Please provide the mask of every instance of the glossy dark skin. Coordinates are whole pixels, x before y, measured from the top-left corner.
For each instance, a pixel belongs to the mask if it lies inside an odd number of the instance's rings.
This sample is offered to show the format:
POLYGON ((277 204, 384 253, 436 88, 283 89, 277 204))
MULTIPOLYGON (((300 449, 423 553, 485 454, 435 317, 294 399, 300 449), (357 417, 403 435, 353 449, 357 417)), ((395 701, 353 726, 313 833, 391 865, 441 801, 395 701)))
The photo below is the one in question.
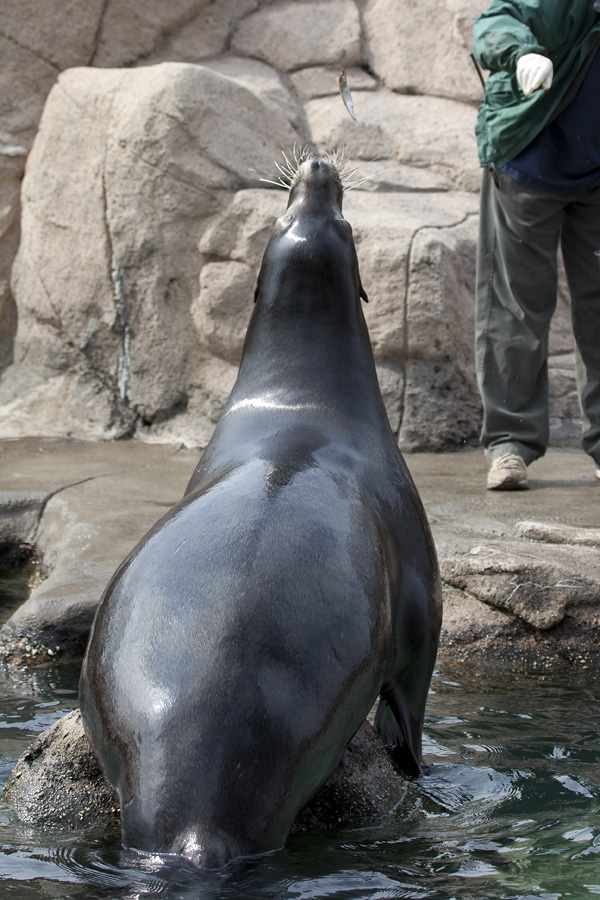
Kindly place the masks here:
POLYGON ((380 394, 368 334, 361 307, 361 287, 351 229, 341 214, 342 191, 334 168, 317 159, 303 164, 285 214, 278 220, 264 257, 238 378, 218 426, 191 479, 184 498, 152 530, 116 572, 99 606, 82 672, 80 698, 85 727, 121 800, 123 844, 143 850, 183 854, 203 868, 217 868, 237 857, 263 853, 282 847, 298 812, 330 774, 380 692, 379 729, 403 766, 414 773, 420 765, 422 721, 441 621, 441 596, 435 551, 421 503, 394 440, 380 394))

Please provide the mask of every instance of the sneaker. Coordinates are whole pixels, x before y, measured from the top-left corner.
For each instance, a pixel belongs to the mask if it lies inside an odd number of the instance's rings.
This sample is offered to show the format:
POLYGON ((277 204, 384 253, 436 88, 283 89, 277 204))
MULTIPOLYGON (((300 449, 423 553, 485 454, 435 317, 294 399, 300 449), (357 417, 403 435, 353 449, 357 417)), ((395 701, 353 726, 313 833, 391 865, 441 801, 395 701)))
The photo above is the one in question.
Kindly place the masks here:
POLYGON ((526 466, 524 460, 519 456, 515 454, 506 454, 494 460, 488 474, 487 485, 487 490, 520 490, 528 488, 526 466))

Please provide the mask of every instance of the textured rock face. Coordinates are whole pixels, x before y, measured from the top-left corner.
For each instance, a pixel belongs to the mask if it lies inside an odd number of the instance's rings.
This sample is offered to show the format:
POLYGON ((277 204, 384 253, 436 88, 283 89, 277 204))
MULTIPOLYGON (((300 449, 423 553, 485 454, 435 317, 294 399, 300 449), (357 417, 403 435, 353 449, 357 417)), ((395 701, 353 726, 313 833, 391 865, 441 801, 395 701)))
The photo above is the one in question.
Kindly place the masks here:
POLYGON ((369 43, 371 64, 388 87, 401 93, 415 93, 478 102, 482 94, 481 84, 469 55, 472 49, 471 27, 474 19, 490 5, 486 0, 413 0, 400 4, 393 0, 367 0, 364 14, 369 43))
MULTIPOLYGON (((235 377, 257 272, 273 219, 285 206, 285 195, 260 186, 259 177, 272 178, 281 149, 307 144, 317 149, 344 148, 358 168, 354 178, 371 177, 346 200, 346 215, 356 231, 363 281, 373 300, 368 312, 382 389, 393 427, 404 448, 440 449, 476 440, 480 413, 472 363, 472 300, 479 172, 473 128, 481 87, 470 58, 472 21, 488 5, 486 0, 364 0, 271 0, 176 0, 172 3, 69 2, 66 8, 53 0, 33 9, 32 0, 5 0, 0 38, 0 369, 0 437, 37 433, 108 439, 131 434, 151 440, 180 440, 195 447, 206 443, 235 377), (345 66, 360 125, 355 125, 341 102, 337 84, 340 67, 345 66), (21 206, 18 191, 29 152, 21 206)), ((579 414, 567 295, 563 284, 551 345, 552 435, 571 440, 577 435, 579 414)))
POLYGON ((247 17, 238 27, 233 37, 232 48, 242 55, 262 59, 284 72, 321 64, 357 65, 363 62, 361 51, 361 33, 358 7, 353 0, 306 0, 302 3, 285 2, 266 7, 247 17))
MULTIPOLYGON (((10 804, 17 817, 22 823, 33 826, 108 827, 118 824, 119 808, 112 791, 103 774, 85 734, 79 710, 73 710, 41 734, 19 759, 2 792, 3 800, 10 804)), ((365 721, 350 743, 334 772, 304 810, 299 815, 293 830, 312 828, 348 827, 391 813, 403 800, 407 792, 406 783, 395 769, 386 751, 369 723, 365 721)))
POLYGON ((57 428, 85 437, 119 437, 131 430, 134 418, 148 424, 168 417, 186 405, 190 380, 198 365, 198 348, 190 310, 201 262, 197 247, 206 219, 218 209, 219 196, 253 179, 250 167, 260 153, 272 157, 279 149, 270 134, 284 135, 287 145, 297 139, 296 131, 279 109, 235 81, 205 68, 181 63, 130 70, 72 69, 62 75, 51 94, 29 162, 23 190, 22 240, 13 273, 13 287, 19 300, 20 326, 15 345, 15 362, 3 384, 4 397, 14 394, 8 428, 30 417, 42 431, 55 430, 57 405, 61 410, 57 428), (229 113, 239 108, 236 120, 229 113), (219 147, 228 146, 225 158, 219 147))

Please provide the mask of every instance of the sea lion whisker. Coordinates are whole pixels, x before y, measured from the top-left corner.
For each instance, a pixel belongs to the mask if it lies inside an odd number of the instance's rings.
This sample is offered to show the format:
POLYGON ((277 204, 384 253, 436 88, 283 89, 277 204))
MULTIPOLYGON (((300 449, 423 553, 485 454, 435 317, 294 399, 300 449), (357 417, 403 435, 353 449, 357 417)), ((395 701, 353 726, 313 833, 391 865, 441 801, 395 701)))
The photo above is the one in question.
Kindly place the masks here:
POLYGON ((366 182, 385 172, 390 171, 391 167, 386 167, 386 168, 366 176, 359 180, 354 182, 349 182, 344 184, 344 190, 351 190, 355 189, 366 182))
POLYGON ((288 187, 291 179, 291 174, 286 168, 281 166, 276 160, 275 165, 280 174, 285 181, 288 187))
POLYGON ((278 181, 270 179, 264 178, 259 178, 260 182, 273 185, 279 188, 282 188, 286 190, 289 189, 289 184, 282 179, 278 180, 278 181))

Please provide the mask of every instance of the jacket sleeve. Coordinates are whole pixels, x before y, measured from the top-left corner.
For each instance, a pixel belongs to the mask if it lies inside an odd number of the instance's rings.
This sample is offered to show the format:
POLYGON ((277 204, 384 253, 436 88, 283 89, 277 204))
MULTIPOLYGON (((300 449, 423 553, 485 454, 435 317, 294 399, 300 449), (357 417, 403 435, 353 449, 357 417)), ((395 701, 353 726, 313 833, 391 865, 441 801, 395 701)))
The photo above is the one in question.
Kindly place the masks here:
POLYGON ((548 56, 546 49, 538 42, 531 28, 536 18, 536 11, 539 15, 540 0, 493 0, 489 8, 475 22, 473 27, 474 47, 474 54, 481 67, 492 72, 505 71, 514 75, 519 57, 532 52, 548 56))

